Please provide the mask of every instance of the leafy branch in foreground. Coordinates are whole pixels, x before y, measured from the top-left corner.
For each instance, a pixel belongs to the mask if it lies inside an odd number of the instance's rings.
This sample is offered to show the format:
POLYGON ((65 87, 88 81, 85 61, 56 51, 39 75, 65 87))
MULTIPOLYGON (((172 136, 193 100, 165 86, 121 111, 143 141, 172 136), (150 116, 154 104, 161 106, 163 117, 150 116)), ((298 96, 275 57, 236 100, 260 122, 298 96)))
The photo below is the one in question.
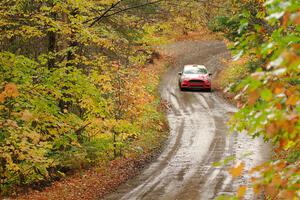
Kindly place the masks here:
POLYGON ((235 42, 233 49, 236 53, 237 59, 244 55, 252 61, 255 61, 256 66, 252 69, 253 73, 246 77, 237 84, 233 84, 232 89, 238 94, 235 99, 242 105, 240 110, 231 121, 233 129, 239 131, 245 130, 252 136, 262 136, 268 141, 273 142, 275 154, 273 159, 266 163, 251 170, 254 192, 259 195, 263 190, 267 198, 276 199, 298 199, 300 191, 300 120, 300 17, 300 2, 293 0, 278 1, 280 0, 270 1, 250 0, 237 3, 233 10, 235 15, 218 17, 212 27, 225 32, 229 39, 235 42), (226 28, 224 24, 228 25, 226 28))

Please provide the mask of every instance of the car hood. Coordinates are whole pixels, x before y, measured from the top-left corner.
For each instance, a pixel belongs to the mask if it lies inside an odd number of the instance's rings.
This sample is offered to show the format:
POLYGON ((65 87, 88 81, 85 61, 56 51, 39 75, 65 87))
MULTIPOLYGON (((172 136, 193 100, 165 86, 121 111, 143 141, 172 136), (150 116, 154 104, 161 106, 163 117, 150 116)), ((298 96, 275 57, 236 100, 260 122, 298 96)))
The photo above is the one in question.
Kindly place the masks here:
POLYGON ((206 80, 210 77, 209 76, 208 74, 185 74, 180 78, 185 79, 195 79, 206 80))

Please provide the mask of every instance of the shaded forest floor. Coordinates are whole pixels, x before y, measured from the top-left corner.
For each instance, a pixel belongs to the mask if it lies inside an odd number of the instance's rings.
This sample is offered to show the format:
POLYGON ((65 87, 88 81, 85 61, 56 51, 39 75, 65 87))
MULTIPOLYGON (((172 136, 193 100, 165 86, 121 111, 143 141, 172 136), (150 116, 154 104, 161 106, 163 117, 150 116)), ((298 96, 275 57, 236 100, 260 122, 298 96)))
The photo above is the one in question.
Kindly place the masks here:
POLYGON ((121 184, 138 174, 141 169, 154 158, 156 154, 150 153, 151 154, 144 155, 140 157, 128 158, 123 158, 112 161, 105 165, 101 167, 95 167, 85 171, 81 173, 77 173, 63 180, 55 182, 51 186, 46 188, 42 191, 36 191, 32 190, 27 193, 14 199, 42 200, 63 199, 73 200, 82 199, 88 200, 97 199, 112 191, 116 188, 121 184))

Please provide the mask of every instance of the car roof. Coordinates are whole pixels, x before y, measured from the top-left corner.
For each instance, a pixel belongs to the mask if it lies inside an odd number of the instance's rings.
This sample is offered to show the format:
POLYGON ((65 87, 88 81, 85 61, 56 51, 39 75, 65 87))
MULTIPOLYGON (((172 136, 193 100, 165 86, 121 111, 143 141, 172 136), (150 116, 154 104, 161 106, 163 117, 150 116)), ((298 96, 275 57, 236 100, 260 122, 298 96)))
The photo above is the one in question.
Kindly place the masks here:
POLYGON ((185 69, 198 68, 206 69, 207 68, 203 65, 199 65, 195 64, 193 65, 185 65, 184 67, 185 69))

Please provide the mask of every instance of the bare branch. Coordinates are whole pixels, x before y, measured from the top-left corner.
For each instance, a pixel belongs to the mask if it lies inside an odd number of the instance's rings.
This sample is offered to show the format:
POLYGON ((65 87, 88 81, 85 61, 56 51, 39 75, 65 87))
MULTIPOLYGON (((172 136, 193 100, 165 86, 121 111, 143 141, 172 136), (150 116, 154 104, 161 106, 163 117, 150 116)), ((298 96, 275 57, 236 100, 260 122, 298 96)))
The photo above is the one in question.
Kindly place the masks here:
MULTIPOLYGON (((117 6, 119 4, 124 0, 119 0, 119 1, 113 4, 104 12, 99 16, 95 18, 94 17, 92 24, 89 26, 91 27, 96 23, 101 20, 104 16, 117 6)), ((87 22, 89 22, 88 20, 87 22)))
POLYGON ((90 26, 91 28, 96 23, 101 21, 102 19, 116 15, 120 13, 126 12, 126 11, 138 8, 143 7, 150 5, 159 3, 165 0, 159 0, 151 2, 149 2, 142 4, 130 7, 125 8, 118 11, 114 12, 110 14, 109 13, 112 9, 116 7, 122 0, 120 0, 118 3, 114 4, 101 15, 98 17, 94 18, 94 20, 90 26))

